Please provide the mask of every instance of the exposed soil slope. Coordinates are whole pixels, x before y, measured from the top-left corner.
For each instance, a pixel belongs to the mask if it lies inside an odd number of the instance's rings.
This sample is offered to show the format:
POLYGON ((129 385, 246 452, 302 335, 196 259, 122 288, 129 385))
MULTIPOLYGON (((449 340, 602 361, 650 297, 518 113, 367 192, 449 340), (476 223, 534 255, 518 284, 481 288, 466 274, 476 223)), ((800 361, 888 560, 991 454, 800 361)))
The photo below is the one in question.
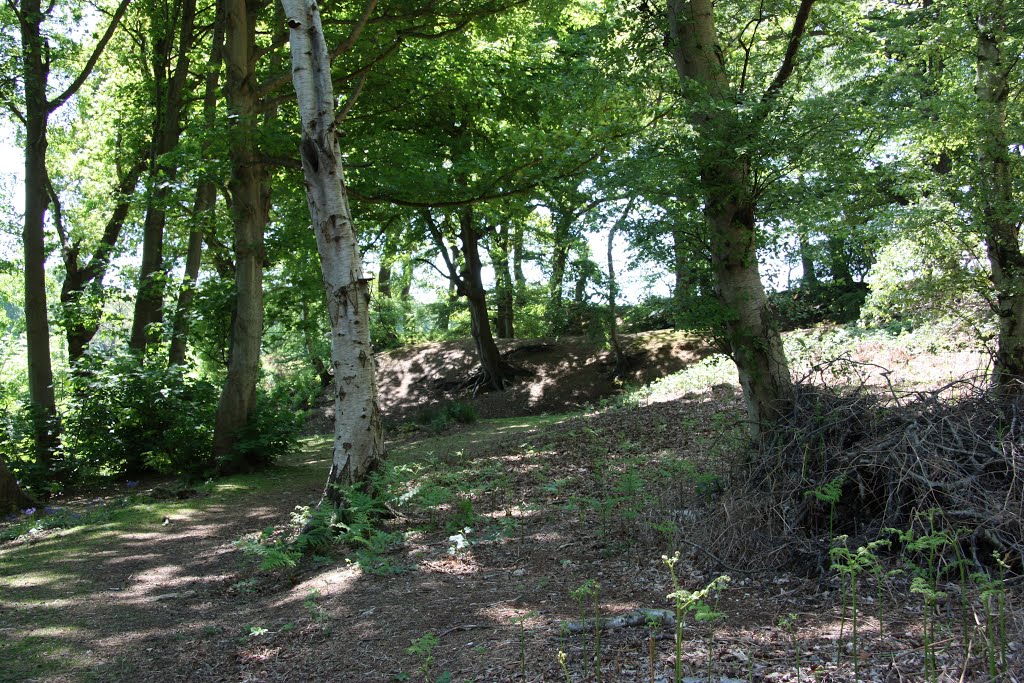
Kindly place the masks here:
MULTIPOLYGON (((601 342, 583 337, 564 337, 556 339, 499 340, 499 348, 507 360, 531 373, 528 377, 519 378, 512 388, 504 392, 489 392, 473 396, 459 386, 479 367, 472 340, 439 342, 382 353, 377 356, 377 379, 382 409, 389 424, 397 424, 410 419, 423 409, 454 400, 471 400, 480 417, 487 418, 570 412, 620 392, 624 384, 644 384, 677 371, 713 352, 707 342, 694 336, 669 330, 623 335, 622 339, 630 364, 628 376, 618 380, 613 376, 614 362, 612 354, 601 342)), ((328 420, 334 413, 329 398, 318 407, 328 420)), ((321 429, 325 424, 321 419, 317 426, 321 429)))

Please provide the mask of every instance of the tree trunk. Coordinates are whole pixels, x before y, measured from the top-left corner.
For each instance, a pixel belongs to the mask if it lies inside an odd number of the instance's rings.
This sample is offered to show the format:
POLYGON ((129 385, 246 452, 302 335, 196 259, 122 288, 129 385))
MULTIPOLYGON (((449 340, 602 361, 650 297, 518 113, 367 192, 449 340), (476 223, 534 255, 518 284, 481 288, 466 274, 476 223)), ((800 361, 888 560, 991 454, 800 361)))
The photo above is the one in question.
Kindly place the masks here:
POLYGON ((305 298, 300 297, 301 301, 300 321, 304 344, 310 362, 320 382, 322 388, 328 387, 333 379, 329 369, 317 350, 314 338, 315 323, 316 319, 310 315, 308 305, 305 298))
POLYGON ((448 332, 450 328, 450 320, 455 305, 459 297, 457 287, 454 281, 449 281, 449 286, 447 296, 439 308, 435 325, 438 330, 442 332, 448 332))
POLYGON ((681 329, 683 321, 688 319, 686 312, 690 297, 696 294, 692 267, 691 262, 694 258, 694 251, 688 241, 680 224, 675 224, 672 229, 673 245, 673 272, 674 276, 673 297, 674 310, 673 315, 675 329, 681 329))
POLYGON ((409 302, 411 297, 411 289, 414 277, 414 265, 411 258, 406 256, 403 263, 402 284, 399 294, 399 299, 404 303, 409 302))
POLYGON ((22 48, 22 84, 25 100, 24 120, 25 128, 25 202, 23 232, 26 330, 29 400, 33 418, 33 432, 36 455, 41 465, 48 466, 59 438, 59 426, 56 410, 50 347, 45 275, 46 250, 45 245, 44 220, 49 201, 48 192, 49 181, 46 162, 48 117, 74 95, 87 79, 126 11, 129 0, 122 0, 112 16, 105 31, 79 74, 62 92, 52 99, 47 98, 50 52, 41 26, 54 5, 50 4, 44 12, 40 0, 23 0, 17 10, 22 48))
POLYGON ((353 228, 343 176, 342 158, 337 139, 330 61, 315 0, 283 0, 290 33, 293 78, 302 124, 301 154, 309 207, 320 256, 332 333, 332 359, 335 381, 335 433, 334 456, 324 496, 336 506, 345 504, 344 493, 337 487, 351 484, 364 478, 384 456, 383 425, 377 400, 369 324, 369 279, 363 277, 358 242, 353 228))
POLYGON ((391 271, 390 264, 382 261, 378 268, 377 287, 378 294, 382 297, 387 298, 391 298, 391 271))
POLYGON ((711 231, 712 269, 716 280, 717 294, 726 311, 725 336, 738 371, 748 415, 750 431, 755 438, 778 421, 786 411, 792 390, 791 379, 776 315, 768 300, 760 278, 756 250, 755 207, 748 194, 748 180, 745 169, 715 167, 705 170, 703 180, 706 199, 706 217, 711 231))
MULTIPOLYGON (((183 365, 186 359, 190 322, 190 315, 202 259, 203 245, 206 236, 216 229, 216 187, 212 179, 200 178, 192 213, 192 228, 189 234, 185 268, 175 310, 172 326, 168 363, 172 365, 183 365)), ((217 110, 217 94, 224 51, 224 20, 219 10, 214 27, 211 55, 207 63, 207 74, 205 82, 203 106, 203 119, 206 126, 212 128, 216 122, 217 110)), ((202 150, 203 157, 210 153, 211 141, 204 139, 202 150)))
POLYGON ((614 261, 614 242, 616 234, 632 210, 636 198, 630 198, 622 214, 615 224, 610 228, 607 241, 608 295, 609 317, 609 337, 615 359, 614 376, 619 377, 624 375, 627 369, 628 362, 620 341, 618 332, 617 309, 616 309, 618 289, 615 272, 614 261))
MULTIPOLYGON (((233 126, 230 148, 232 170, 229 187, 231 193, 234 234, 236 307, 232 327, 227 375, 216 411, 213 451, 216 457, 223 458, 230 455, 240 430, 247 426, 255 404, 263 326, 263 291, 264 231, 269 211, 270 177, 257 145, 257 100, 253 73, 257 14, 261 7, 255 4, 247 7, 245 0, 225 0, 226 45, 225 54, 227 73, 225 93, 233 126)), ((245 469, 246 463, 237 463, 236 468, 245 469)))
MULTIPOLYGON (((803 285, 807 287, 814 288, 819 287, 819 282, 815 268, 815 263, 812 250, 809 241, 809 236, 802 233, 799 237, 799 250, 803 274, 801 280, 803 285)), ((847 268, 847 274, 849 273, 847 268)))
POLYGON ((48 177, 46 164, 48 119, 50 109, 46 94, 49 58, 45 56, 41 27, 43 15, 39 0, 23 0, 20 10, 25 107, 25 206, 23 230, 26 334, 27 348, 29 400, 32 414, 36 457, 46 467, 51 460, 58 438, 56 410, 51 359, 50 334, 46 296, 44 220, 49 201, 47 190, 48 177))
POLYGON ((33 502, 21 489, 13 474, 8 468, 3 458, 0 456, 0 516, 26 509, 33 506, 33 502))
POLYGON ((494 232, 493 247, 490 251, 491 259, 495 274, 496 324, 496 333, 499 338, 514 338, 514 315, 515 293, 513 289, 512 274, 509 266, 510 246, 510 241, 507 227, 498 226, 494 232))
MULTIPOLYGON (((669 0, 668 14, 672 55, 686 95, 695 90, 691 123, 703 138, 698 157, 717 295, 727 314, 723 332, 737 366, 747 409, 751 435, 757 438, 779 420, 788 407, 792 386, 776 317, 768 301, 759 273, 756 248, 755 199, 752 188, 748 147, 752 142, 751 125, 740 120, 725 65, 714 19, 714 7, 711 0, 669 0)), ((762 101, 770 102, 792 72, 796 52, 813 0, 803 0, 791 36, 791 43, 785 59, 762 101)))
POLYGON ((143 228, 143 251, 129 347, 139 353, 144 352, 148 344, 158 341, 160 336, 159 326, 163 319, 163 304, 166 275, 163 262, 163 241, 166 222, 166 210, 178 169, 176 163, 166 161, 166 155, 176 147, 180 137, 184 103, 184 91, 188 80, 189 54, 194 36, 195 0, 182 0, 180 25, 162 25, 162 34, 155 39, 153 67, 155 94, 155 108, 152 138, 146 213, 143 228), (172 63, 173 47, 176 36, 178 41, 176 54, 172 63), (168 79, 167 67, 173 63, 174 70, 168 79))
POLYGON ((1014 183, 1006 118, 1009 93, 1008 68, 1001 44, 1006 28, 1006 9, 1002 0, 993 0, 978 16, 976 57, 977 71, 976 93, 978 109, 978 192, 980 211, 991 268, 991 277, 996 291, 999 326, 998 346, 993 373, 993 381, 1003 394, 1012 395, 1024 393, 1024 264, 1024 256, 1020 248, 1020 206, 1014 201, 1013 188, 1014 183))
POLYGON ((479 251, 479 236, 475 227, 473 207, 469 206, 460 210, 459 219, 464 267, 461 276, 471 315, 471 332, 481 364, 481 380, 477 386, 499 390, 504 390, 512 376, 507 365, 501 361, 500 354, 491 332, 486 301, 486 291, 483 285, 481 273, 482 267, 479 251))
POLYGON ((527 281, 523 266, 525 256, 524 239, 524 226, 522 221, 517 220, 513 226, 512 241, 513 272, 515 280, 515 297, 514 304, 516 309, 521 311, 526 303, 526 299, 527 281))
POLYGON ((842 239, 836 236, 831 235, 827 237, 827 243, 829 250, 829 258, 830 270, 833 282, 841 284, 845 288, 853 287, 854 281, 853 277, 846 254, 846 251, 842 239))
POLYGON ((549 296, 548 311, 549 328, 551 333, 557 335, 565 330, 565 310, 563 290, 566 269, 570 248, 569 243, 570 233, 575 217, 570 211, 555 214, 554 239, 551 264, 552 270, 548 285, 549 296))

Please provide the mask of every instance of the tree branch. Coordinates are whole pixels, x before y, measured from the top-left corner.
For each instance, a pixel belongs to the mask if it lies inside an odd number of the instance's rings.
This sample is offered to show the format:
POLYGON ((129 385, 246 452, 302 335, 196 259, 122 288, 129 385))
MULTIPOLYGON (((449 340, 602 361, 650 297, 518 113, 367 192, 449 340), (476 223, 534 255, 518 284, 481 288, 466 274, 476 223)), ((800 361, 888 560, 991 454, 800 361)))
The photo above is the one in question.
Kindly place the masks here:
POLYGON ((793 25, 784 59, 773 81, 766 90, 762 98, 762 103, 768 103, 775 99, 795 69, 796 59, 805 31, 812 7, 816 0, 801 0, 793 25))
POLYGON ((87 266, 82 270, 83 282, 88 282, 92 280, 102 280, 110 260, 110 255, 113 251, 124 225, 125 220, 130 209, 134 191, 140 177, 147 166, 146 159, 141 159, 136 162, 121 179, 116 190, 118 201, 105 227, 102 235, 87 266))
POLYGON ((62 246, 62 250, 66 253, 71 252, 74 248, 70 242, 69 237, 64 224, 62 208, 59 197, 54 188, 49 173, 45 173, 46 190, 53 208, 54 223, 62 246))
POLYGON ((331 61, 341 54, 350 51, 358 40, 370 19, 377 4, 377 0, 368 0, 368 1, 362 13, 350 32, 349 37, 330 52, 330 57, 331 61))
POLYGON ((53 112, 64 104, 69 98, 75 94, 92 72, 98 60, 115 31, 131 0, 122 0, 112 17, 106 31, 97 44, 83 69, 75 80, 70 84, 66 90, 54 99, 47 103, 48 111, 53 112))
POLYGON ((457 290, 462 290, 464 287, 464 282, 458 273, 458 269, 449 255, 447 249, 444 239, 439 227, 433 217, 429 208, 424 207, 420 211, 428 230, 444 261, 449 270, 448 278, 455 284, 457 290))
POLYGON ((358 78, 356 83, 346 101, 344 106, 337 114, 335 120, 336 124, 340 125, 345 120, 357 101, 363 89, 367 78, 368 72, 364 72, 358 78))

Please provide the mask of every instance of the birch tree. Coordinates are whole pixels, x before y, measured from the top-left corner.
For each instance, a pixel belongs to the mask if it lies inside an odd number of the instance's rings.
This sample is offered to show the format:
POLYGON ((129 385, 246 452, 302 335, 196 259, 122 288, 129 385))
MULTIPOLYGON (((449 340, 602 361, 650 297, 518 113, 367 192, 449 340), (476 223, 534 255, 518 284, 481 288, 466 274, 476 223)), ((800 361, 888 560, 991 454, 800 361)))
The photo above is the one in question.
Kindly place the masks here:
POLYGON ((351 484, 363 477, 384 454, 383 425, 377 400, 369 326, 369 279, 364 277, 359 249, 352 222, 343 175, 342 158, 338 140, 330 60, 316 0, 282 0, 288 22, 292 61, 292 78, 297 97, 302 129, 300 152, 311 219, 316 238, 331 324, 332 362, 334 369, 335 430, 334 453, 325 495, 336 507, 344 503, 337 485, 351 484))

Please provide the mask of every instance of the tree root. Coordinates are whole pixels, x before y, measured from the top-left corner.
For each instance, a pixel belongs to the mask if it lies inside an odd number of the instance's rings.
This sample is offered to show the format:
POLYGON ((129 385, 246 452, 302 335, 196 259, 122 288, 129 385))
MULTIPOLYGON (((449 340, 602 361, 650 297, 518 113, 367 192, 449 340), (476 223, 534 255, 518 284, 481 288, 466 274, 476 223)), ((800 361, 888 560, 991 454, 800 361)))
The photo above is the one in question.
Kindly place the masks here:
POLYGON ((499 364, 497 372, 493 372, 482 366, 468 378, 457 386, 457 391, 469 390, 473 396, 490 391, 503 391, 511 385, 516 377, 524 377, 533 376, 533 372, 525 368, 503 360, 499 364))

